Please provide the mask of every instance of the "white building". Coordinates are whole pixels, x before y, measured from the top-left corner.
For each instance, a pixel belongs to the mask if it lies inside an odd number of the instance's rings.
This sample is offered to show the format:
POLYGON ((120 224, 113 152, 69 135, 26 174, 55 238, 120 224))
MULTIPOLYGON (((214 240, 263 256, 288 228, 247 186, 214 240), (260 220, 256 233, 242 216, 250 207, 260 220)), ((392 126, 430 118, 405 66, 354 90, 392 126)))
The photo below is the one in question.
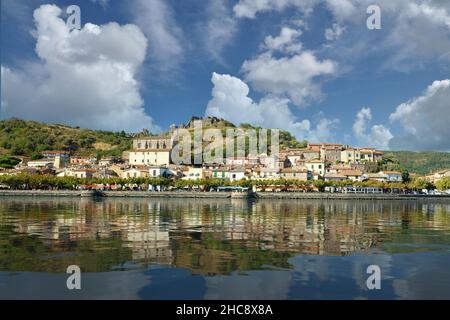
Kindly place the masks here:
POLYGON ((232 169, 226 172, 226 177, 232 181, 238 181, 244 179, 246 179, 246 172, 244 168, 234 168, 236 169, 232 169))
POLYGON ((392 171, 381 171, 381 172, 373 174, 369 173, 370 174, 364 174, 362 177, 363 180, 371 180, 383 182, 403 182, 402 172, 392 171))
POLYGON ((168 177, 172 175, 173 175, 172 171, 166 167, 160 166, 150 166, 149 169, 149 177, 155 178, 162 177, 168 177))
POLYGON ((30 167, 36 168, 53 167, 54 165, 54 159, 50 159, 46 158, 48 159, 44 159, 34 160, 28 161, 27 166, 30 167))
POLYGON ((379 173, 382 175, 385 175, 386 179, 386 181, 391 182, 403 182, 402 172, 392 171, 383 171, 379 173))
POLYGON ((189 167, 187 171, 183 174, 186 175, 181 179, 186 180, 199 180, 205 178, 205 170, 206 169, 202 168, 189 167))

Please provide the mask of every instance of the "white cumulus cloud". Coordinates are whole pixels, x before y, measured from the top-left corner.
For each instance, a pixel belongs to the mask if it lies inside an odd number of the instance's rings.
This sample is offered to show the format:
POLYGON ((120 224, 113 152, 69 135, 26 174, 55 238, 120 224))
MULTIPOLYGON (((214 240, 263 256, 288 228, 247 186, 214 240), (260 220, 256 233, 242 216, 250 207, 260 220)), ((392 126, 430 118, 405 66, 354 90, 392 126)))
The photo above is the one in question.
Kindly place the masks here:
POLYGON ((357 113, 353 128, 353 132, 358 141, 360 145, 368 146, 372 146, 379 149, 385 150, 389 149, 389 143, 393 136, 388 128, 382 125, 374 125, 369 128, 372 119, 371 108, 363 108, 357 113))
POLYGON ((338 123, 338 119, 328 119, 321 116, 318 120, 314 127, 309 120, 303 120, 299 121, 289 108, 289 100, 270 95, 263 98, 257 103, 249 97, 249 88, 247 84, 238 78, 230 75, 213 73, 212 78, 213 87, 212 92, 212 98, 209 102, 205 112, 205 116, 217 116, 228 120, 236 124, 247 123, 268 128, 277 128, 289 131, 296 136, 297 139, 306 139, 310 141, 325 141, 330 139, 335 135, 333 131, 338 123))
POLYGON ((419 150, 427 150, 450 151, 450 79, 439 81, 435 81, 428 87, 424 94, 398 106, 395 112, 390 115, 390 120, 401 124, 406 134, 402 136, 396 136, 391 142, 391 146, 396 149, 419 150))
POLYGON ((316 57, 312 51, 304 51, 292 56, 286 56, 278 58, 274 56, 269 52, 263 53, 251 60, 246 60, 243 64, 242 71, 245 75, 245 80, 251 83, 254 88, 260 91, 267 93, 286 96, 294 103, 299 106, 303 106, 314 100, 321 98, 322 95, 321 86, 317 78, 323 76, 329 76, 337 73, 337 64, 331 60, 321 60, 316 57))
POLYGON ((134 25, 119 26, 116 22, 100 26, 88 23, 80 30, 70 31, 61 17, 62 10, 54 5, 43 5, 34 11, 34 18, 36 26, 35 35, 37 39, 36 52, 41 62, 34 64, 23 63, 24 69, 13 69, 2 65, 1 69, 2 117, 17 117, 52 122, 57 122, 99 129, 124 129, 130 131, 138 131, 143 128, 158 129, 153 123, 152 118, 145 112, 139 90, 139 84, 135 77, 137 70, 142 64, 146 55, 147 41, 140 29, 134 25))

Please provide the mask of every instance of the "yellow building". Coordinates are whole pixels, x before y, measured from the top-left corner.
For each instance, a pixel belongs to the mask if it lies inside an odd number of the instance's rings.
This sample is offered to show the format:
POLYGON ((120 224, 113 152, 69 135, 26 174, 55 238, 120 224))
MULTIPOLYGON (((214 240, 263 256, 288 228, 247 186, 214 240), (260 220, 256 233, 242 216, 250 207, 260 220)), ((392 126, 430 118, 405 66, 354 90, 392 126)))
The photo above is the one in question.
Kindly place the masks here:
POLYGON ((341 152, 341 161, 344 163, 359 163, 361 158, 361 153, 359 149, 353 148, 348 148, 342 151, 341 152))
POLYGON ((361 159, 360 157, 361 162, 377 162, 382 160, 382 158, 383 152, 375 150, 376 149, 370 148, 362 148, 361 150, 360 148, 360 153, 361 159))

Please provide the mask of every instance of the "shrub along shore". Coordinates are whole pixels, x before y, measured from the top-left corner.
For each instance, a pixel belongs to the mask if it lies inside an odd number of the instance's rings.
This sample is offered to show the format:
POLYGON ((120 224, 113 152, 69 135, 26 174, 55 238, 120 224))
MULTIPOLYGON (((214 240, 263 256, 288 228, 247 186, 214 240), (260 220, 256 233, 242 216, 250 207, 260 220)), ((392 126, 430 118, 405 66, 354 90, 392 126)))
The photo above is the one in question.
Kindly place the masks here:
POLYGON ((327 187, 363 187, 382 188, 386 193, 399 192, 406 193, 404 192, 419 191, 426 189, 430 190, 437 188, 441 190, 445 190, 450 189, 450 179, 445 178, 436 186, 431 183, 421 179, 417 179, 404 183, 391 183, 375 181, 334 181, 314 180, 310 181, 288 180, 281 179, 273 180, 247 180, 233 181, 218 179, 210 179, 188 180, 160 178, 132 178, 128 179, 116 178, 101 178, 81 179, 73 177, 60 177, 40 175, 19 174, 15 175, 0 175, 0 189, 19 190, 85 190, 94 189, 124 191, 127 190, 148 190, 149 185, 156 186, 160 186, 161 190, 171 190, 178 189, 189 190, 210 191, 220 187, 228 186, 241 187, 252 189, 254 186, 259 191, 273 190, 275 187, 279 191, 325 191, 327 187))

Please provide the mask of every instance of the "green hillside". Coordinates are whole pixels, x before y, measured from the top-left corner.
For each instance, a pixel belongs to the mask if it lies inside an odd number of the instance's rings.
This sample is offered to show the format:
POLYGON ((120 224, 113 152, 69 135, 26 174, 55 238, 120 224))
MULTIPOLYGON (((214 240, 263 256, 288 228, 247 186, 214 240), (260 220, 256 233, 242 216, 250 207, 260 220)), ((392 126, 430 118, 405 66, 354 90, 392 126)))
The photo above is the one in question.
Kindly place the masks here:
POLYGON ((38 158, 41 152, 45 150, 64 150, 73 151, 74 154, 99 156, 110 155, 120 156, 124 150, 129 150, 132 142, 132 136, 124 132, 97 131, 79 128, 75 128, 59 124, 46 124, 34 121, 27 121, 16 119, 0 120, 0 154, 7 155, 26 156, 38 158))
POLYGON ((384 158, 388 165, 391 169, 398 170, 405 169, 412 173, 425 174, 443 169, 447 169, 450 168, 450 152, 421 152, 399 151, 390 151, 385 153, 384 158))

